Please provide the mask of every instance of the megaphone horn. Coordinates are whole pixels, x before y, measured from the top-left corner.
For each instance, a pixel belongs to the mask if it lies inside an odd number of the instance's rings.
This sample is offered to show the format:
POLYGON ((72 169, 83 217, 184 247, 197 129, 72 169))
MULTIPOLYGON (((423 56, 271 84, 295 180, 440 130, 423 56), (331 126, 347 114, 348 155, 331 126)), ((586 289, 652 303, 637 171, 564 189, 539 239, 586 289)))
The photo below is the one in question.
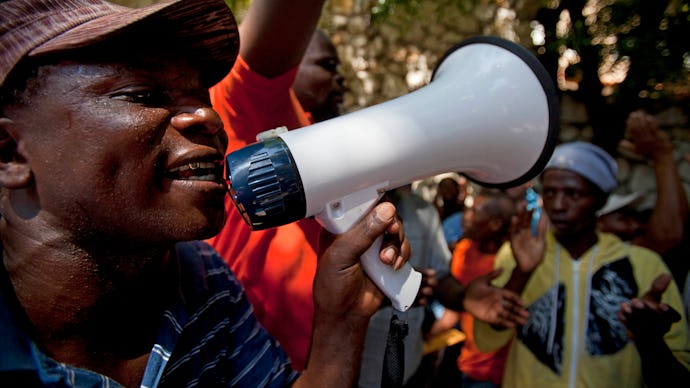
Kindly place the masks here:
MULTIPOLYGON (((557 94, 551 78, 537 59, 524 47, 501 38, 484 36, 467 39, 453 47, 443 56, 428 85, 406 95, 381 104, 306 127, 286 132, 231 153, 226 160, 231 194, 241 213, 253 229, 265 229, 313 216, 330 232, 341 233, 348 229, 377 202, 385 191, 443 172, 459 172, 481 185, 493 187, 512 187, 532 179, 544 168, 556 145, 559 123, 557 94)), ((409 267, 394 272, 386 266, 366 269, 380 264, 377 245, 370 260, 362 259, 366 271, 400 311, 407 309, 416 295, 421 276, 409 267)))

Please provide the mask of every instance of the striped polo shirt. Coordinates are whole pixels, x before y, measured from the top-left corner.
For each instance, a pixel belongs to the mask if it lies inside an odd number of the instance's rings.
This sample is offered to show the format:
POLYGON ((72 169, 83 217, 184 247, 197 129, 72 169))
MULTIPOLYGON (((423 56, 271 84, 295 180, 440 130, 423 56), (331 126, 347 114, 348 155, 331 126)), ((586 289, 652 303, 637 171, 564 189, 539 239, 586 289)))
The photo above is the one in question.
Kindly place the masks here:
MULTIPOLYGON (((178 291, 170 306, 165 309, 156 343, 152 349, 141 386, 146 387, 282 387, 291 385, 298 375, 290 366, 290 361, 281 347, 261 326, 255 318, 241 286, 216 252, 205 242, 196 241, 176 244, 171 262, 178 267, 178 291)), ((61 387, 121 387, 119 383, 103 375, 54 361, 41 351, 28 334, 31 329, 13 293, 2 265, 0 280, 0 328, 0 385, 29 387, 36 386, 61 387)))

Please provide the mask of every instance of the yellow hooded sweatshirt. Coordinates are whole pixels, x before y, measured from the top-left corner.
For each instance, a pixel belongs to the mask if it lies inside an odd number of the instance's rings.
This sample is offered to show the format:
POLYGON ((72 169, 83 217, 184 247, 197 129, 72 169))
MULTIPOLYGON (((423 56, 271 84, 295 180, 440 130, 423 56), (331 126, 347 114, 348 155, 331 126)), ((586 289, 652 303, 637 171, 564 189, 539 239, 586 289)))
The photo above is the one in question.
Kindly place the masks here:
MULTIPOLYGON (((559 245, 551 233, 547 233, 545 258, 532 274, 521 295, 531 314, 527 323, 518 329, 495 330, 488 325, 477 321, 474 331, 478 347, 483 351, 495 350, 515 336, 508 355, 502 388, 519 387, 644 387, 640 358, 634 345, 626 334, 626 327, 616 318, 621 304, 648 291, 654 279, 669 270, 657 254, 645 248, 627 244, 610 234, 598 234, 598 243, 576 260, 572 259, 567 251, 559 245)), ((681 298, 677 285, 671 283, 661 299, 684 316, 674 324, 664 338, 676 358, 687 367, 690 366, 690 340, 681 298)), ((507 282, 515 265, 510 246, 507 242, 497 254, 494 266, 505 270, 493 283, 500 288, 507 282)))

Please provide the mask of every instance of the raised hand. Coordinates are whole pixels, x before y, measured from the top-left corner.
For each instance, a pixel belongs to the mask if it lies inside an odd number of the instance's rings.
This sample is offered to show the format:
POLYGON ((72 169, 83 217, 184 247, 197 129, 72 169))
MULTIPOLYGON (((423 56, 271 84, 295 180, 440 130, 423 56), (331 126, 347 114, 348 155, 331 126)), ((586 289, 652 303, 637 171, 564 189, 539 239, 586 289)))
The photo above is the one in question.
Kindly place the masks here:
POLYGON ((655 160, 657 156, 671 154, 673 150, 673 146, 667 135, 661 130, 653 116, 643 111, 635 111, 630 113, 626 121, 626 134, 627 140, 622 143, 622 147, 631 148, 637 153, 651 159, 655 160))
POLYGON ((639 298, 634 298, 629 302, 622 304, 618 317, 628 329, 628 335, 632 338, 641 360, 642 373, 646 387, 653 388, 684 386, 690 378, 690 370, 676 358, 663 337, 671 328, 672 324, 682 319, 681 315, 675 310, 666 304, 661 302, 661 297, 668 287, 672 279, 671 275, 667 273, 658 276, 653 282, 649 290, 639 298))
POLYGON ((539 221, 536 236, 532 231, 531 227, 532 215, 532 211, 527 211, 523 206, 512 219, 509 239, 512 251, 515 258, 518 269, 524 273, 530 273, 540 264, 543 259, 545 250, 545 234, 547 225, 547 221, 546 217, 542 216, 539 221))
POLYGON ((491 280, 499 276, 502 270, 498 269, 485 275, 478 277, 468 284, 467 283, 463 304, 464 309, 478 319, 494 325, 506 328, 524 325, 529 315, 519 295, 511 291, 495 287, 491 284, 491 280))
POLYGON ((621 304, 621 308, 618 314, 618 318, 628 329, 629 336, 637 343, 644 340, 655 341, 662 339, 665 334, 670 330, 671 325, 681 319, 681 315, 667 304, 661 302, 661 298, 673 278, 670 274, 661 274, 653 282, 650 289, 642 296, 638 298, 634 298, 629 302, 621 304))

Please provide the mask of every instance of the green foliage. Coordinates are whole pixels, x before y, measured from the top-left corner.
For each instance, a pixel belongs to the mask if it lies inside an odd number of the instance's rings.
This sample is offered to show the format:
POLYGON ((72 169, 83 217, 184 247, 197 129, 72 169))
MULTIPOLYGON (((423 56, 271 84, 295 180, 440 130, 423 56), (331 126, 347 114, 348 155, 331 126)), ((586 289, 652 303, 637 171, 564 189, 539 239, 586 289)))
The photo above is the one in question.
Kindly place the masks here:
POLYGON ((618 37, 614 52, 620 59, 629 59, 632 63, 625 83, 619 88, 618 93, 632 93, 641 98, 662 99, 672 99, 675 89, 671 85, 688 81, 688 68, 687 59, 690 54, 690 46, 687 41, 690 31, 690 8, 687 0, 671 2, 664 10, 655 9, 639 0, 617 2, 611 5, 611 14, 615 16, 607 27, 607 32, 614 34, 618 37))
MULTIPOLYGON (((375 0, 374 4, 371 9, 371 15, 373 23, 383 23, 397 11, 399 16, 410 19, 416 16, 421 6, 423 0, 375 0)), ((454 6, 464 12, 469 12, 480 0, 436 0, 439 12, 445 7, 450 6, 454 6)))
MULTIPOLYGON (((585 104, 595 136, 594 140, 606 148, 613 149, 622 135, 624 119, 631 110, 643 108, 653 111, 675 105, 690 111, 690 0, 526 0, 531 2, 488 0, 436 0, 434 4, 438 13, 454 6, 468 14, 478 5, 490 1, 501 7, 522 7, 529 13, 518 13, 523 20, 519 21, 523 26, 536 19, 543 27, 544 42, 533 48, 555 81, 564 51, 575 52, 579 60, 565 69, 566 79, 579 85, 577 90, 567 92, 585 104), (570 22, 564 30, 563 15, 568 15, 570 22)), ((416 21, 424 0, 372 0, 371 16, 374 23, 405 23, 416 21)))
MULTIPOLYGON (((688 72, 687 58, 690 54, 690 46, 687 41, 690 31, 690 8, 687 0, 671 1, 620 0, 611 2, 598 11, 594 22, 585 25, 582 18, 574 22, 569 34, 557 42, 581 53, 585 45, 595 47, 599 57, 597 62, 613 58, 618 62, 625 61, 631 64, 625 80, 618 89, 618 93, 632 93, 637 96, 646 96, 657 98, 669 95, 659 84, 668 81, 687 80, 688 72)), ((570 9, 571 15, 578 9, 570 9)))
POLYGON ((687 108, 690 95, 690 45, 687 38, 690 34, 690 0, 588 0, 561 0, 554 3, 552 7, 541 7, 535 18, 544 26, 546 37, 544 45, 537 49, 542 61, 553 74, 558 66, 557 59, 566 48, 575 51, 580 61, 566 69, 566 74, 577 80, 579 87, 574 96, 585 103, 596 138, 604 146, 613 149, 622 135, 624 119, 631 110, 642 108, 653 112, 674 105, 687 108), (624 70, 622 82, 611 85, 603 85, 601 71, 617 66, 624 70), (559 18, 566 12, 570 17, 571 23, 565 34, 556 34, 559 18))

